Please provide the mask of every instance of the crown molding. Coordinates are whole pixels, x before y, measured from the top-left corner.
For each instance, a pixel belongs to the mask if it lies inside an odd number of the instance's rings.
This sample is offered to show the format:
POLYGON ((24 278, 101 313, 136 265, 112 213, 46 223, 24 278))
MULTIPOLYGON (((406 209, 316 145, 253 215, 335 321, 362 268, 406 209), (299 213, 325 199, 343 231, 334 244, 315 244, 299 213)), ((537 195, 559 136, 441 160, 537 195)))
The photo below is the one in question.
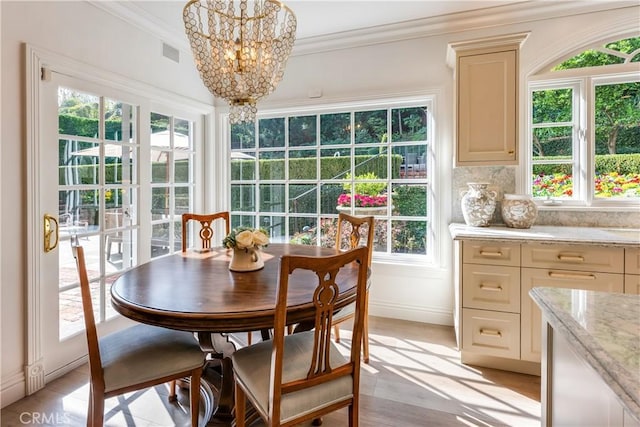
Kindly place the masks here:
POLYGON ((175 48, 187 53, 191 53, 190 46, 185 32, 179 33, 166 29, 166 24, 150 15, 142 8, 137 5, 135 1, 115 1, 93 0, 84 0, 94 6, 107 12, 116 17, 121 19, 135 27, 154 36, 175 48))
POLYGON ((610 1, 604 0, 588 1, 582 0, 560 1, 548 1, 530 0, 521 3, 511 4, 476 10, 420 19, 321 36, 307 38, 297 40, 293 50, 292 56, 394 42, 411 39, 442 35, 536 21, 567 16, 624 8, 638 7, 637 1, 610 1))
POLYGON ((519 33, 482 38, 451 43, 448 44, 446 57, 446 61, 450 68, 455 68, 456 59, 456 55, 469 50, 482 49, 486 49, 498 47, 512 46, 519 49, 526 40, 530 34, 530 32, 519 33))
MULTIPOLYGON (((638 1, 583 0, 553 1, 530 0, 522 2, 492 7, 484 9, 425 18, 320 36, 297 39, 294 45, 292 56, 344 49, 439 35, 489 28, 507 25, 614 9, 638 7, 638 1)), ((148 14, 133 1, 121 2, 97 0, 85 0, 89 3, 156 37, 181 51, 190 53, 190 46, 185 34, 167 30, 164 23, 148 14)))

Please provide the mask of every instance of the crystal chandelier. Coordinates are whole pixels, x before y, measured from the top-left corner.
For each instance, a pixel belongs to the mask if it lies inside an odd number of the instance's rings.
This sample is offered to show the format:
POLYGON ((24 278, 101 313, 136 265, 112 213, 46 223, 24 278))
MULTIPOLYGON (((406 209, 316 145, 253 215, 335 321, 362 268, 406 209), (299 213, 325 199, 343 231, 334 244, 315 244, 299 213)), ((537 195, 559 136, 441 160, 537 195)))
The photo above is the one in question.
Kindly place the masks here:
POLYGON ((283 77, 285 65, 294 45, 297 20, 294 14, 286 5, 274 0, 255 0, 248 6, 248 0, 240 0, 239 4, 232 0, 190 0, 183 9, 183 18, 196 65, 204 84, 214 96, 227 100, 230 105, 230 123, 253 122, 257 111, 256 104, 258 100, 270 94, 283 77))

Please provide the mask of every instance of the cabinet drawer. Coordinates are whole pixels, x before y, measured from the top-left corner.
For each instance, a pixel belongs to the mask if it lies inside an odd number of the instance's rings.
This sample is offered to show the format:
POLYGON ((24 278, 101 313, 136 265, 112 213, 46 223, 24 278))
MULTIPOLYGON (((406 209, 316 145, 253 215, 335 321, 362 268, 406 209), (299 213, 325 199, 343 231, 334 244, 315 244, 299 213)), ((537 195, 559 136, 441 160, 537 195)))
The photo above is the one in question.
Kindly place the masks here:
POLYGON ((625 274, 624 279, 624 293, 629 294, 633 294, 640 295, 640 275, 625 274))
POLYGON ((570 245, 540 245, 532 244, 530 245, 522 245, 522 266, 527 267, 581 271, 605 272, 612 273, 624 273, 624 249, 622 248, 570 245))
POLYGON ((476 264, 463 264, 463 307, 481 309, 501 311, 516 313, 520 313, 520 267, 514 267, 496 266, 476 264))
POLYGON ((463 241, 463 263, 483 264, 509 266, 520 266, 520 244, 509 244, 486 241, 463 241))
POLYGON ((518 359, 520 354, 520 317, 518 314, 472 309, 463 309, 463 350, 468 351, 481 353, 485 355, 509 358, 518 359))
POLYGON ((625 273, 629 274, 633 274, 640 275, 640 248, 625 248, 625 273))

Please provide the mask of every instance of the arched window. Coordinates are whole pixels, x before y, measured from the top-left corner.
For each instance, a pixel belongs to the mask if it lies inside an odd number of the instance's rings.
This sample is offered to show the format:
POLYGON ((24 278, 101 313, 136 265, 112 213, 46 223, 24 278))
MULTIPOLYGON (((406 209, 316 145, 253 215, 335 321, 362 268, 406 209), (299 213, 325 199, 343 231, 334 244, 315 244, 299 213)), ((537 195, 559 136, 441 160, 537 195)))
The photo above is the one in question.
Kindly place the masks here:
POLYGON ((597 207, 638 207, 640 201, 640 37, 619 40, 586 50, 553 66, 549 72, 532 77, 529 82, 529 147, 527 171, 530 178, 530 191, 535 198, 547 205, 597 207))

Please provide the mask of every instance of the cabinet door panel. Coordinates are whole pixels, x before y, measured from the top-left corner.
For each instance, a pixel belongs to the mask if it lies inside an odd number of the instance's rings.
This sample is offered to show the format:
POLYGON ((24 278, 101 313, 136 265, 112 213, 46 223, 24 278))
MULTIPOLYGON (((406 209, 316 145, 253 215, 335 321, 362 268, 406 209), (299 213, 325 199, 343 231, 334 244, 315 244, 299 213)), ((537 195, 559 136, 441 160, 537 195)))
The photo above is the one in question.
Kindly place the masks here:
POLYGON ((521 320, 522 324, 521 339, 521 359, 540 363, 541 357, 541 312, 529 295, 529 291, 534 287, 554 287, 607 292, 624 292, 624 274, 590 272, 581 272, 566 270, 557 270, 522 268, 521 273, 521 320))
POLYGON ((625 274, 624 285, 624 292, 628 294, 633 294, 640 295, 640 275, 625 274))
POLYGON ((517 53, 514 49, 499 52, 460 56, 458 60, 458 144, 457 159, 459 164, 485 162, 515 162, 517 118, 517 53))
POLYGON ((640 275, 640 248, 625 248, 625 273, 629 274, 633 274, 640 275))

